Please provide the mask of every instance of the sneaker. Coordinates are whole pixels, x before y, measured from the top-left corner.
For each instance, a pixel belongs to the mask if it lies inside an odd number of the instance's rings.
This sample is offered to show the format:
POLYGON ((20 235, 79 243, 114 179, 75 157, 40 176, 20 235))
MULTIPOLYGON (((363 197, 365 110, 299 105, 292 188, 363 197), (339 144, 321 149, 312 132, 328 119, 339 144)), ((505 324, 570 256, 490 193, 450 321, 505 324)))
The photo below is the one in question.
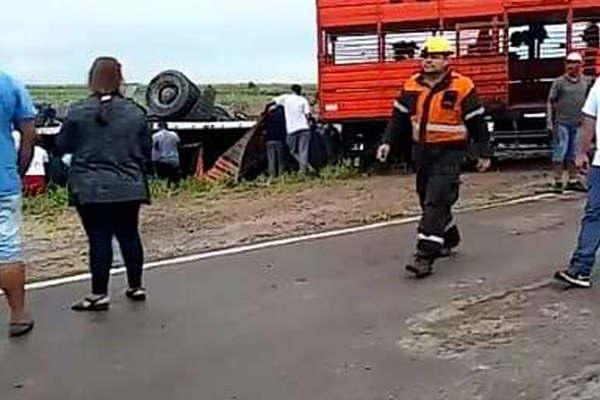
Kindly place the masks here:
POLYGON ((127 298, 128 298, 133 301, 138 302, 145 301, 147 296, 147 293, 145 288, 132 288, 127 290, 125 294, 127 298))
POLYGON ((568 270, 564 271, 560 271, 555 274, 555 279, 573 286, 581 288, 591 288, 592 285, 590 276, 576 275, 573 274, 568 270))
POLYGON ((421 279, 425 278, 429 276, 433 273, 433 261, 427 259, 421 258, 415 258, 414 262, 406 266, 406 270, 411 273, 415 275, 417 279, 421 279))

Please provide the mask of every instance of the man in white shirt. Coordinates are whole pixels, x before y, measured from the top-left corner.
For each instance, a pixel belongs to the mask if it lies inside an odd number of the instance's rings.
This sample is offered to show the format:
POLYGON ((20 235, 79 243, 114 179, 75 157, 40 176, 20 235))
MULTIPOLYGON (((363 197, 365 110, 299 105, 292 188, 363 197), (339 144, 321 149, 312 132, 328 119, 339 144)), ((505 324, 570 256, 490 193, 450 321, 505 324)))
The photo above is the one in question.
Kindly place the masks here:
POLYGON ((302 89, 300 85, 293 85, 291 88, 292 93, 280 96, 274 99, 273 102, 284 107, 285 112, 287 136, 287 144, 292 155, 298 161, 301 173, 306 173, 311 168, 309 163, 311 131, 310 130, 310 119, 311 109, 308 101, 302 94, 302 89))
POLYGON ((590 93, 583 109, 583 119, 581 143, 576 156, 576 165, 581 172, 588 173, 588 182, 589 186, 588 201, 582 224, 577 248, 573 255, 569 268, 556 274, 555 278, 572 286, 584 288, 590 288, 593 269, 595 265, 597 252, 600 247, 600 151, 597 151, 592 162, 589 157, 595 137, 597 145, 600 141, 600 79, 597 80, 590 93))

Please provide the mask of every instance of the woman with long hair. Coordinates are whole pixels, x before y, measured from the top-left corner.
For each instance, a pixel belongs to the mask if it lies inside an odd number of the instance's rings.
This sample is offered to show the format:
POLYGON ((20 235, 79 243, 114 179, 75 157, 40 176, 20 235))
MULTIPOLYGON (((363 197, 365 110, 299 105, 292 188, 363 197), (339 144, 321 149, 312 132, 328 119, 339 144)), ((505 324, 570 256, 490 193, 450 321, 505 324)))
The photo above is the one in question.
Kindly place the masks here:
POLYGON ((59 152, 72 155, 68 184, 71 204, 76 207, 89 241, 89 265, 92 276, 92 293, 71 307, 76 311, 104 311, 109 309, 109 277, 113 259, 112 238, 117 237, 126 267, 129 287, 125 294, 131 301, 145 301, 146 293, 142 281, 144 254, 139 231, 139 216, 141 205, 150 202, 146 167, 150 159, 152 145, 150 132, 147 124, 145 111, 133 101, 122 96, 122 89, 124 82, 120 63, 112 57, 103 57, 95 60, 89 74, 90 97, 73 105, 70 109, 58 139, 59 152))

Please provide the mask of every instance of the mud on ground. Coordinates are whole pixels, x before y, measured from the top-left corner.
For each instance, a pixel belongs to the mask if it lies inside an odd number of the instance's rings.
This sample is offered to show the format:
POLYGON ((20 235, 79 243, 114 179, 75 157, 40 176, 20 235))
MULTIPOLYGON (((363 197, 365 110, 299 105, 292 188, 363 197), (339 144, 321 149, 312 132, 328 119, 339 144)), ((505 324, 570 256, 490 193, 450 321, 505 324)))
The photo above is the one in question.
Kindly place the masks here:
MULTIPOLYGON (((335 182, 318 186, 308 183, 291 190, 277 193, 256 191, 243 193, 230 192, 216 198, 202 199, 180 197, 156 201, 142 212, 142 229, 147 261, 162 259, 248 243, 369 223, 419 214, 419 209, 414 189, 414 178, 410 176, 375 176, 335 182)), ((24 224, 24 246, 29 265, 29 280, 33 281, 79 273, 87 270, 87 241, 74 210, 67 210, 60 215, 50 218, 26 216, 24 224)), ((482 174, 468 174, 463 177, 462 198, 457 207, 471 207, 531 195, 549 182, 545 171, 513 171, 482 174)))
POLYGON ((480 399, 506 399, 593 400, 599 398, 600 382, 600 367, 596 352, 589 350, 598 347, 597 333, 600 326, 588 292, 573 290, 565 293, 564 286, 550 281, 541 282, 479 297, 473 296, 459 299, 410 318, 405 323, 405 329, 398 342, 398 346, 414 356, 458 361, 469 366, 471 373, 449 390, 442 390, 437 398, 447 400, 480 399), (571 375, 556 375, 556 366, 565 363, 580 365, 580 370, 571 375))

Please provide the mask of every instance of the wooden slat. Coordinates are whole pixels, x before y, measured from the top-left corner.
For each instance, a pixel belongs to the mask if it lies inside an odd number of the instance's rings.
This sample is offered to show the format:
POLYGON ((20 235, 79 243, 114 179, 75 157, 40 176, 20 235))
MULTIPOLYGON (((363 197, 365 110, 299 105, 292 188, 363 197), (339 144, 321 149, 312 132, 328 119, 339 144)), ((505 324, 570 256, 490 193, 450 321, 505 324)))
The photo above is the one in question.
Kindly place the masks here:
POLYGON ((482 19, 491 16, 503 14, 504 11, 503 0, 444 0, 446 1, 441 1, 440 12, 443 18, 450 19, 477 17, 482 17, 482 19))
POLYGON ((319 15, 321 26, 321 28, 348 27, 355 25, 370 25, 375 26, 380 16, 378 5, 366 4, 367 5, 343 6, 328 8, 323 8, 319 10, 319 15))
MULTIPOLYGON (((420 63, 417 59, 407 62, 345 66, 328 66, 322 69, 321 82, 321 114, 327 120, 336 120, 368 118, 371 112, 371 118, 387 118, 391 115, 393 102, 404 82, 420 69, 420 63)), ((493 100, 508 101, 508 65, 506 56, 484 56, 453 60, 453 65, 456 70, 473 79, 479 94, 485 100, 493 100)))
POLYGON ((412 22, 419 21, 438 20, 440 17, 439 6, 436 0, 427 2, 412 0, 400 3, 395 3, 385 2, 381 7, 381 18, 383 23, 398 23, 411 21, 412 22))

